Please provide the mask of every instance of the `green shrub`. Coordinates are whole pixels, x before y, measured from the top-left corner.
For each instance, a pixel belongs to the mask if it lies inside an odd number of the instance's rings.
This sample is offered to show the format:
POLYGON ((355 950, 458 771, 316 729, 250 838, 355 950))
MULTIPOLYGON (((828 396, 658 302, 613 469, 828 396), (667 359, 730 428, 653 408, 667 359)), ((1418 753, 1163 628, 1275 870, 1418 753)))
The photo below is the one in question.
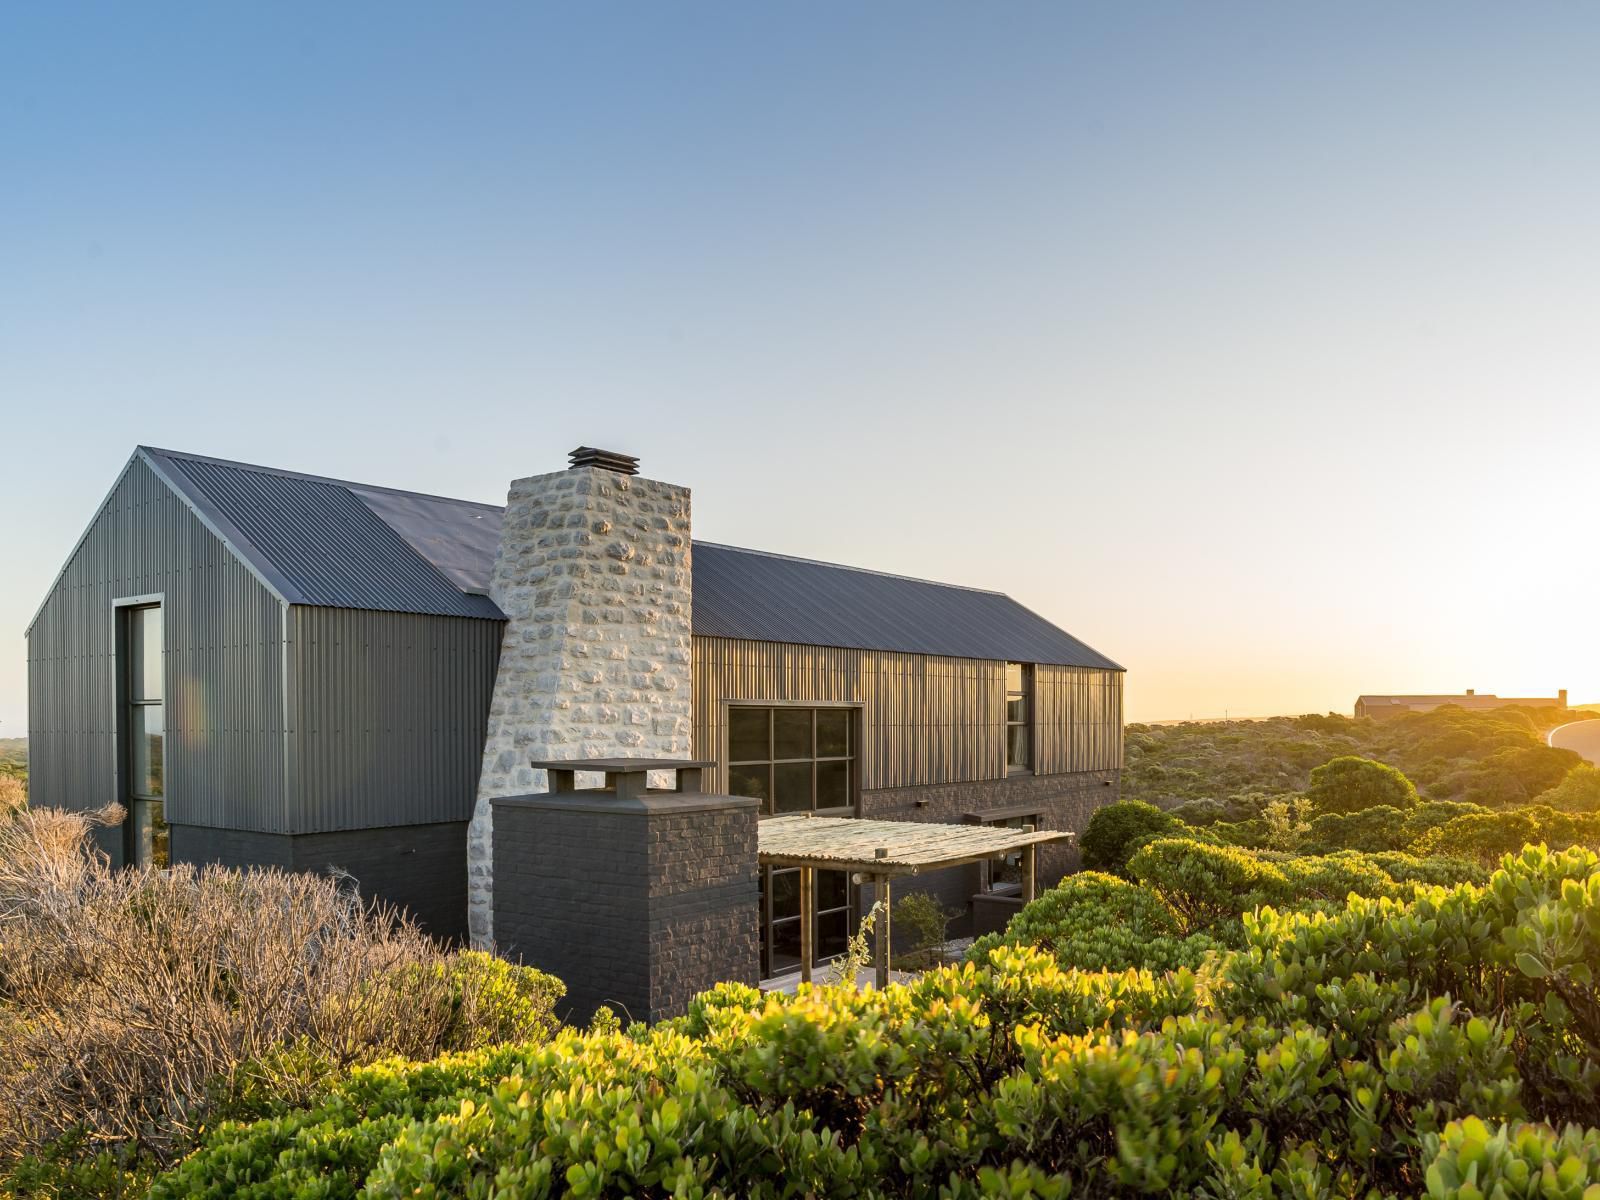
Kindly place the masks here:
POLYGON ((1558 785, 1537 795, 1533 803, 1562 811, 1588 813, 1600 812, 1600 768, 1587 765, 1580 765, 1573 768, 1558 785))
POLYGON ((1600 847, 1600 813, 1561 812, 1546 806, 1529 806, 1501 811, 1481 811, 1455 818, 1419 837, 1410 849, 1417 855, 1451 855, 1471 859, 1487 866, 1497 863, 1507 854, 1517 854, 1525 846, 1542 844, 1556 850, 1573 846, 1600 847))
POLYGON ((1127 877, 1127 862, 1141 846, 1152 839, 1175 831, 1179 824, 1173 816, 1143 801, 1127 800, 1103 806, 1092 814, 1079 840, 1083 869, 1127 877))
POLYGON ((1381 762, 1352 755, 1345 755, 1333 759, 1312 771, 1306 794, 1318 814, 1359 812, 1373 807, 1410 808, 1418 802, 1417 790, 1403 773, 1381 762))
POLYGON ((1082 872, 1066 878, 1022 909, 1002 932, 979 938, 968 952, 969 961, 986 962, 989 952, 1001 946, 1030 946, 1050 955, 1065 969, 1120 970, 1139 968, 1158 971, 1198 966, 1208 952, 1221 944, 1203 935, 1184 937, 1171 913, 1151 891, 1116 877, 1098 872, 1082 872))
POLYGON ((1288 895, 1288 877, 1274 864, 1268 862, 1263 855, 1235 847, 1210 845, 1187 838, 1162 838, 1145 845, 1128 863, 1134 878, 1158 897, 1175 918, 1180 931, 1186 935, 1213 930, 1259 905, 1279 902, 1288 895))
POLYGON ((1343 850, 1383 852, 1404 850, 1424 834, 1456 816, 1485 811, 1474 805, 1444 801, 1429 801, 1407 809, 1378 806, 1351 813, 1326 813, 1315 818, 1301 849, 1308 853, 1331 853, 1343 850))
MULTIPOLYGON (((631 1034, 563 1032, 546 1046, 359 1071, 314 1110, 216 1130, 197 1154, 156 1183, 153 1196, 450 1196, 1086 1196, 1292 1196, 1575 1197, 1600 1180, 1600 992, 1589 965, 1600 958, 1600 861, 1593 853, 1526 850, 1480 887, 1421 888, 1411 900, 1356 898, 1337 913, 1263 913, 1244 918, 1244 945, 1227 956, 1204 994, 1190 972, 1068 972, 1040 952, 1008 945, 884 991, 816 988, 785 998, 730 985, 701 998, 686 1017, 631 1034)), ((1122 883, 1090 881, 1128 904, 1122 883)))

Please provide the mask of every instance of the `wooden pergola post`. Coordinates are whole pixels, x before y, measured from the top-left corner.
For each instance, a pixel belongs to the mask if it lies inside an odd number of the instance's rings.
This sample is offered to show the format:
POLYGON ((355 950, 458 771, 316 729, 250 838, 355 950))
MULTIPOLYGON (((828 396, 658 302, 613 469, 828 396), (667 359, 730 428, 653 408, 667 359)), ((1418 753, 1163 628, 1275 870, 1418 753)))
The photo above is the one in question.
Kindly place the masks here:
MULTIPOLYGON (((1033 902, 1036 897, 1036 879, 1037 847, 1035 843, 1030 843, 1022 848, 1022 897, 1025 904, 1033 902)), ((1031 823, 1024 826, 1025 832, 1032 833, 1035 829, 1031 823)))
POLYGON ((799 892, 801 925, 800 940, 800 979, 802 983, 811 983, 814 955, 815 890, 814 881, 814 867, 802 866, 799 870, 799 892))
MULTIPOLYGON (((888 986, 891 942, 891 888, 889 875, 874 875, 874 905, 878 909, 875 920, 875 985, 881 990, 888 986)), ((887 848, 877 848, 874 855, 878 859, 888 858, 887 848)))

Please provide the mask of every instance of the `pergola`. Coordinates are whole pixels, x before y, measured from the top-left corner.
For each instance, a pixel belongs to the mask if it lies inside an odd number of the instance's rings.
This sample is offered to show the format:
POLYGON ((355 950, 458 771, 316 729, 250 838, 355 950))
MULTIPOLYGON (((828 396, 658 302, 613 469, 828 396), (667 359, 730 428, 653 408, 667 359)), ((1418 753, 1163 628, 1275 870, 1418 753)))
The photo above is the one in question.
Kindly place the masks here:
POLYGON ((1023 901, 1034 900, 1036 887, 1036 847, 1043 843, 1071 840, 1072 832, 989 826, 816 817, 806 813, 760 821, 758 855, 761 866, 800 867, 801 982, 811 981, 815 914, 814 874, 817 869, 853 872, 874 886, 874 900, 881 908, 874 926, 876 984, 887 987, 889 970, 891 880, 1021 852, 1023 901))

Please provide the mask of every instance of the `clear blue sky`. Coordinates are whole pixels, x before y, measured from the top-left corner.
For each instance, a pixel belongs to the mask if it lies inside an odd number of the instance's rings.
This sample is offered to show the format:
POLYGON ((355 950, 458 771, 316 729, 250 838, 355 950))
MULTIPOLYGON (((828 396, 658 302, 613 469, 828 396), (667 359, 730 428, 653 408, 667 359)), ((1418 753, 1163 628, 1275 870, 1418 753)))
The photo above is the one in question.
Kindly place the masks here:
POLYGON ((7 549, 0 609, 0 737, 25 725, 25 624, 103 493, 137 442, 491 501, 512 477, 556 469, 580 441, 638 453, 648 473, 694 487, 697 536, 1006 590, 1128 665, 1132 718, 1348 708, 1358 690, 1489 690, 1600 696, 1600 646, 1592 616, 1600 578, 1600 9, 1571 5, 585 4, 45 5, 0 8, 0 403, 6 452, 0 495, 7 549))

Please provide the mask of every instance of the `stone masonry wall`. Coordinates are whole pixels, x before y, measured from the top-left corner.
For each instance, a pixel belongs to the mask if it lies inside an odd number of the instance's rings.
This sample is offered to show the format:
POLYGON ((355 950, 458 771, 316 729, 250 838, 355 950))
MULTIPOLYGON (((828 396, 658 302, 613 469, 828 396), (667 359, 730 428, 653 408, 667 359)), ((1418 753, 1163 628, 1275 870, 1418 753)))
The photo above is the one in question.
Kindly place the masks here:
POLYGON ((529 761, 619 756, 688 758, 690 750, 691 690, 690 490, 589 466, 515 481, 511 484, 490 594, 508 618, 490 713, 476 806, 468 835, 469 928, 473 945, 486 948, 493 942, 492 798, 540 791, 546 783, 529 761))

